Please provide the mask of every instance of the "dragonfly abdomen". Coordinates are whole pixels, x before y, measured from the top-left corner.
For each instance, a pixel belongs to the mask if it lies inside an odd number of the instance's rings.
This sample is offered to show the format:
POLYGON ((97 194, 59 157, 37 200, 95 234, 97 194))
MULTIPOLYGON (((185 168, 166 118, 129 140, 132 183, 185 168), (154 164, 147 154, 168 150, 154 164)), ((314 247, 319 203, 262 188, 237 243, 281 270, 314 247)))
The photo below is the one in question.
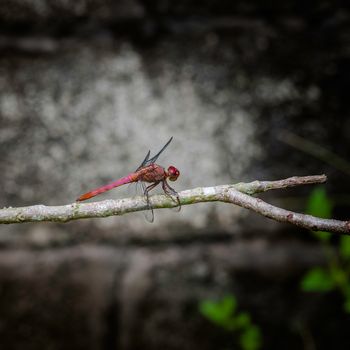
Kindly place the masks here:
POLYGON ((117 180, 111 183, 101 187, 95 189, 80 196, 76 201, 83 201, 110 190, 116 187, 122 186, 122 185, 137 181, 138 181, 138 176, 136 173, 132 173, 127 176, 117 180))

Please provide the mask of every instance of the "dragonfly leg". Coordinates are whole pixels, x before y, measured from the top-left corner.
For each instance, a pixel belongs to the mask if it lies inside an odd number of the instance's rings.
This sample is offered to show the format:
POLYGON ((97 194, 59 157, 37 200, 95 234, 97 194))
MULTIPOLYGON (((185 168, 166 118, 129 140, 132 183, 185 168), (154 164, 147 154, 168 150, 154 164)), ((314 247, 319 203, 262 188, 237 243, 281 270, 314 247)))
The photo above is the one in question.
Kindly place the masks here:
POLYGON ((168 196, 173 200, 173 196, 177 197, 176 198, 176 201, 180 209, 181 207, 181 205, 178 193, 170 186, 166 180, 163 180, 162 183, 162 187, 164 191, 164 193, 168 196))
POLYGON ((159 181, 158 181, 146 187, 145 186, 143 181, 142 183, 144 190, 144 194, 146 198, 146 202, 147 206, 151 213, 151 217, 150 218, 146 216, 145 216, 147 220, 148 221, 152 223, 154 220, 154 214, 153 209, 150 204, 149 199, 149 191, 151 190, 159 184, 159 181))
POLYGON ((146 187, 144 191, 144 195, 146 196, 148 206, 150 206, 149 201, 149 191, 150 191, 157 186, 160 182, 159 180, 158 182, 156 182, 146 187))

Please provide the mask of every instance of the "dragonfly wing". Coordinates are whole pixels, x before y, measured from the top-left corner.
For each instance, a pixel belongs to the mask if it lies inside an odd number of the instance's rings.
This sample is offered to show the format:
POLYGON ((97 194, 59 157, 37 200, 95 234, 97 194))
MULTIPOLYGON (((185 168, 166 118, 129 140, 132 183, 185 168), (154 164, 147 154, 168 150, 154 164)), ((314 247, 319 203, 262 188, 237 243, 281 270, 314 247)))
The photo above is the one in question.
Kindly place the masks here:
POLYGON ((148 161, 150 154, 150 150, 149 150, 144 159, 140 165, 135 171, 136 172, 142 168, 144 166, 145 166, 148 161))
POLYGON ((146 189, 147 185, 143 181, 139 181, 129 185, 129 194, 137 196, 142 197, 142 200, 146 203, 148 208, 143 211, 142 210, 142 214, 146 220, 147 221, 151 223, 154 221, 154 213, 152 208, 149 202, 146 189))
POLYGON ((145 196, 145 201, 147 205, 148 209, 142 212, 145 218, 149 223, 153 223, 154 221, 154 212, 152 207, 149 201, 149 198, 147 193, 146 184, 143 182, 141 181, 139 182, 143 192, 144 198, 145 196))
POLYGON ((171 137, 168 141, 156 155, 150 159, 149 159, 145 162, 145 166, 147 163, 147 165, 155 163, 160 155, 167 147, 170 143, 172 141, 173 137, 171 137))
POLYGON ((130 183, 128 186, 128 194, 131 196, 142 196, 142 192, 139 188, 139 182, 134 182, 136 183, 130 183))

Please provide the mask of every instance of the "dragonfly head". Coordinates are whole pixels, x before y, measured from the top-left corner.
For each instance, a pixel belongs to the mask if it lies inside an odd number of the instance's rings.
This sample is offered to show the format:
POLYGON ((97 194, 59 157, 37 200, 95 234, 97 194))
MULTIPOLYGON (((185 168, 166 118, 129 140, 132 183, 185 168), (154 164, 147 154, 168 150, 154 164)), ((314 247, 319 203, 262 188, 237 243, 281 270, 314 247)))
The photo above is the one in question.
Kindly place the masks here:
POLYGON ((172 181, 176 181, 180 174, 179 170, 175 167, 173 166, 169 166, 167 171, 169 180, 172 181))

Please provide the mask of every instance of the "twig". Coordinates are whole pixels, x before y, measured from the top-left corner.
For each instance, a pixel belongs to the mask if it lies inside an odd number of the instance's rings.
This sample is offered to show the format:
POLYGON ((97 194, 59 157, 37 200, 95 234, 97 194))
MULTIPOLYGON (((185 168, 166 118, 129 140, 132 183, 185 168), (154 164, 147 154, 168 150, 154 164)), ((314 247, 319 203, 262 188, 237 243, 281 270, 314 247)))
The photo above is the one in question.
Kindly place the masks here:
MULTIPOLYGON (((197 188, 180 192, 179 197, 182 206, 196 203, 218 201, 235 204, 242 207, 252 210, 262 215, 280 222, 288 222, 312 230, 323 230, 331 232, 350 234, 350 221, 343 221, 324 219, 319 218, 308 215, 296 213, 271 205, 258 198, 253 197, 250 195, 274 189, 278 189, 308 184, 322 183, 326 181, 326 175, 315 175, 317 176, 295 177, 277 181, 256 181, 249 183, 240 183, 232 185, 225 185, 213 187, 197 188)), ((44 221, 59 222, 65 222, 85 218, 89 218, 106 217, 144 210, 147 210, 148 206, 143 197, 136 197, 117 200, 106 200, 98 202, 88 203, 74 203, 62 206, 52 206, 38 205, 26 207, 12 208, 5 208, 0 210, 0 223, 5 224, 29 222, 40 222, 44 221)), ((163 208, 168 208, 177 206, 177 202, 164 195, 155 195, 150 197, 150 203, 154 209, 163 208)))

